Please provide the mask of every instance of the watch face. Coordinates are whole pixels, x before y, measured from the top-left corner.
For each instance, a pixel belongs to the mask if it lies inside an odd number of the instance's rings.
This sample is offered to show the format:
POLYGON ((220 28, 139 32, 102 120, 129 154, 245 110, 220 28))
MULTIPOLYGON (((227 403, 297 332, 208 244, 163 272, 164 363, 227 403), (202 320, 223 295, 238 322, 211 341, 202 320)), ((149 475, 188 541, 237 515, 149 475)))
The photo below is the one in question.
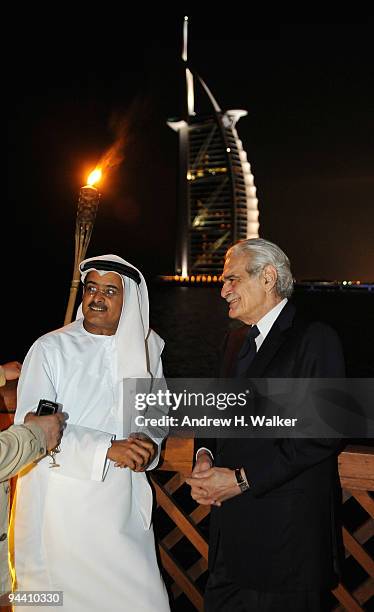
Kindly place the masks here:
POLYGON ((241 472, 241 468, 237 468, 234 470, 237 483, 242 493, 250 488, 248 483, 246 479, 243 477, 241 472))
POLYGON ((241 471, 241 468, 237 468, 236 470, 235 468, 235 474, 238 485, 239 484, 247 481, 243 478, 241 471))

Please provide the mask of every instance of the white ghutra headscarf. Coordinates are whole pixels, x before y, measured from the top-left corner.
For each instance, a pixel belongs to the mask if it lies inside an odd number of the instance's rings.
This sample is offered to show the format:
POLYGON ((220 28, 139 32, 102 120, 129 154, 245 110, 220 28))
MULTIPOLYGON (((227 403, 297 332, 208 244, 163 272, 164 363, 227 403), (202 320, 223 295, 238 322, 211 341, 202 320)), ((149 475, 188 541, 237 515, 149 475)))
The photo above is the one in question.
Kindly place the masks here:
MULTIPOLYGON (((147 287, 143 276, 137 268, 117 255, 110 254, 90 258, 83 260, 80 265, 82 283, 90 271, 97 271, 101 276, 109 272, 117 273, 121 277, 124 289, 124 295, 121 315, 115 335, 115 340, 118 358, 117 365, 118 380, 129 378, 148 378, 155 374, 152 364, 157 364, 164 345, 163 339, 149 329, 149 304, 147 287)), ((77 314, 77 319, 82 318, 82 305, 80 305, 77 314)))

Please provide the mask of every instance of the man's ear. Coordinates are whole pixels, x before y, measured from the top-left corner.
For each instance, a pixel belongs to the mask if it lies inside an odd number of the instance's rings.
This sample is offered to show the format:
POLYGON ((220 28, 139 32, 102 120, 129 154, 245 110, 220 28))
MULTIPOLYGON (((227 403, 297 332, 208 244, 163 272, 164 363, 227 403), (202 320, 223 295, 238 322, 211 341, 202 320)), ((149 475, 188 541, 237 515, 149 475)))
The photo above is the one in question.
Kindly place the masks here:
POLYGON ((264 269, 263 271, 263 275, 265 290, 270 293, 274 288, 276 284, 278 275, 276 270, 275 267, 270 264, 268 264, 264 269))

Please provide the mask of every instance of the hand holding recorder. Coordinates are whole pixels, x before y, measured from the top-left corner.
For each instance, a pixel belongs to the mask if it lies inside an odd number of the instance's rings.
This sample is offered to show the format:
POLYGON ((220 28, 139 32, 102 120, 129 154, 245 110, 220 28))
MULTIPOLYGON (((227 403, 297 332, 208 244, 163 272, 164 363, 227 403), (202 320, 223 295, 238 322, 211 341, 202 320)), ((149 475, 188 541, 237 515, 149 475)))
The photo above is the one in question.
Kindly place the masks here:
POLYGON ((25 423, 33 421, 43 430, 46 437, 47 450, 50 451, 56 448, 60 444, 67 417, 67 413, 61 413, 62 405, 57 403, 46 400, 40 400, 36 413, 31 412, 26 415, 24 421, 25 423))

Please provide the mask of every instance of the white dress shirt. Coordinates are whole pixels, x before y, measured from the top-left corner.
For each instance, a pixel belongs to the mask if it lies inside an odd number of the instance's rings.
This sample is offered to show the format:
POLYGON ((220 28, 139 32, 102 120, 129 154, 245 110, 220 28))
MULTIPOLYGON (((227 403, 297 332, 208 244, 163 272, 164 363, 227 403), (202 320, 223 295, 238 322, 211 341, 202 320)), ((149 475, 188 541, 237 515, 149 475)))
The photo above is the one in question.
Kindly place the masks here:
POLYGON ((276 320, 288 301, 289 300, 286 297, 262 317, 256 324, 257 327, 260 333, 255 339, 257 352, 258 352, 261 346, 272 327, 276 320))

